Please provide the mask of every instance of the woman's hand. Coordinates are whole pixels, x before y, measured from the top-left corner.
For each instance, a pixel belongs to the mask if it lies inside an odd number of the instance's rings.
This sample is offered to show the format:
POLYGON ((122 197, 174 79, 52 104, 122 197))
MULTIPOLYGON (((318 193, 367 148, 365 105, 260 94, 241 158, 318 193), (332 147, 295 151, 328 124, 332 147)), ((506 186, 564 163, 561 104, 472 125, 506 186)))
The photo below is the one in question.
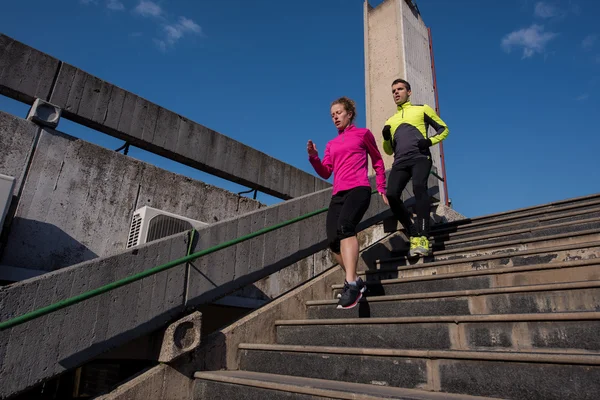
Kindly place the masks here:
POLYGON ((381 193, 380 191, 379 195, 380 194, 384 203, 388 206, 389 206, 389 202, 385 193, 381 193))
POLYGON ((318 152, 316 146, 312 141, 313 140, 309 140, 307 144, 307 151, 309 156, 313 157, 318 155, 318 152))

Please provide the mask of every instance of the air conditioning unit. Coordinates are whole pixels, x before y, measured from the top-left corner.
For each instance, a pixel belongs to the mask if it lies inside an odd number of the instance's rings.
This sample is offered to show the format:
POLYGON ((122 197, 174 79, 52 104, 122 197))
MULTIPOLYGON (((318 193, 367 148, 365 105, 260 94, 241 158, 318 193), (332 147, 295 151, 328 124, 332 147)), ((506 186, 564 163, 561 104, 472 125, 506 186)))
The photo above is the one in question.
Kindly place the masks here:
POLYGON ((131 223, 126 248, 129 248, 163 238, 178 233, 195 228, 198 229, 205 227, 210 224, 188 218, 172 213, 146 206, 144 206, 134 212, 131 223))
POLYGON ((0 174, 0 232, 2 229, 4 224, 4 220, 7 214, 12 200, 14 183, 15 183, 15 178, 8 176, 0 174))

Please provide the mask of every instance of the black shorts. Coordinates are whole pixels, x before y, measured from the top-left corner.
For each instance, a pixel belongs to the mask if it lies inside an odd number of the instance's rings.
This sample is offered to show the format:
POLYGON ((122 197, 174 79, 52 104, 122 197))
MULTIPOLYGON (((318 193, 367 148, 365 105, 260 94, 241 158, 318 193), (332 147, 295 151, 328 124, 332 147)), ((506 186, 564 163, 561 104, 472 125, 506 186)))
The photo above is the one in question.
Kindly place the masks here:
POLYGON ((366 186, 362 186, 339 192, 332 196, 330 203, 326 221, 326 228, 329 247, 334 253, 340 254, 340 244, 341 240, 356 235, 356 228, 362 219, 369 207, 371 198, 371 188, 366 186))

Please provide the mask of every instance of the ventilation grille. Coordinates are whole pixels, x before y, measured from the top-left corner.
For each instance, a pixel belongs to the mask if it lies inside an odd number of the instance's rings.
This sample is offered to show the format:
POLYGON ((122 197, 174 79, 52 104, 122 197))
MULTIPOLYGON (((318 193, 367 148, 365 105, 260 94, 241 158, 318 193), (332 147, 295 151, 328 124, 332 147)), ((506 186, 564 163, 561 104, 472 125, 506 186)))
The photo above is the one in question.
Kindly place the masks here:
POLYGON ((126 249, 137 245, 139 241, 140 232, 142 223, 142 219, 141 214, 137 213, 133 216, 132 220, 129 234, 126 249))
POLYGON ((193 227, 190 222, 165 215, 158 215, 151 219, 148 226, 148 232, 146 242, 150 242, 168 236, 188 230, 191 230, 193 227))

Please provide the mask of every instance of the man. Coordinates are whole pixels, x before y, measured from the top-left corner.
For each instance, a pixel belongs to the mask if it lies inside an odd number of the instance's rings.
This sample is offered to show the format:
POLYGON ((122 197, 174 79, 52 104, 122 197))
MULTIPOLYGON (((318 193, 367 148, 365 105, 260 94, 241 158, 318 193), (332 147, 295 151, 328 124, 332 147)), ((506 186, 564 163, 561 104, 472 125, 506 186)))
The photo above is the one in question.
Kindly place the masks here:
POLYGON ((414 105, 410 103, 411 85, 403 79, 396 79, 392 84, 392 94, 397 107, 397 112, 387 120, 383 129, 383 148, 386 154, 390 155, 394 154, 394 159, 388 182, 387 195, 390 207, 394 215, 410 234, 410 246, 409 257, 426 256, 430 254, 428 235, 429 235, 429 215, 430 205, 427 184, 432 165, 432 159, 430 148, 445 139, 449 132, 448 128, 431 107, 427 105, 414 105), (415 207, 417 218, 416 223, 412 222, 411 215, 406 208, 401 199, 402 192, 411 178, 413 179, 413 189, 416 202, 415 207), (429 125, 437 131, 434 136, 428 137, 427 133, 429 125))

